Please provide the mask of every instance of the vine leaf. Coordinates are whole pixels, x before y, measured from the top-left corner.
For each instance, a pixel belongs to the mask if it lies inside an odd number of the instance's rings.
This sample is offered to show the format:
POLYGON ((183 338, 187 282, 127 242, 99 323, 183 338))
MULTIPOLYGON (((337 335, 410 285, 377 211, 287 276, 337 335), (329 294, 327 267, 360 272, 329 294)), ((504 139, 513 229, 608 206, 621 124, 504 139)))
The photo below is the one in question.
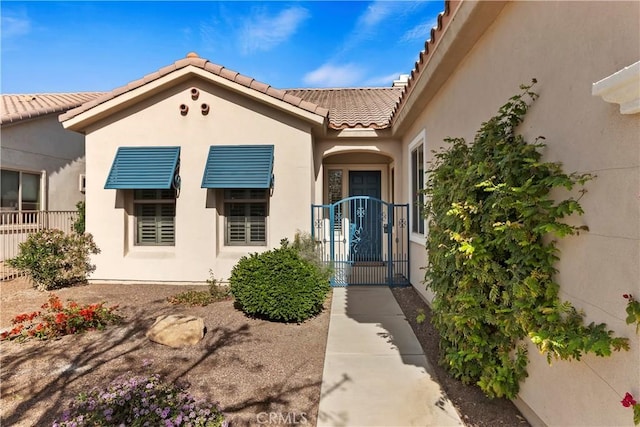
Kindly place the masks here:
POLYGON ((586 225, 571 225, 564 222, 565 218, 584 214, 579 201, 586 191, 581 187, 594 178, 590 174, 564 173, 561 164, 543 161, 540 151, 544 146, 542 135, 529 144, 516 132, 530 106, 539 96, 531 89, 536 82, 534 78, 531 84, 521 86, 522 92, 510 98, 493 118, 482 124, 471 144, 460 138, 447 138, 447 149, 435 151, 427 172, 424 213, 430 224, 426 245, 429 256, 424 281, 434 293, 433 322, 439 332, 443 363, 452 375, 466 383, 476 383, 490 397, 516 397, 520 383, 527 375, 528 356, 521 344, 528 338, 548 360, 580 359, 585 352, 604 357, 629 348, 628 339, 615 337, 605 324, 584 324, 584 314, 559 297, 559 286, 554 280, 559 253, 554 239, 577 234, 588 229, 586 225), (556 201, 549 196, 554 189, 579 192, 579 197, 556 201))

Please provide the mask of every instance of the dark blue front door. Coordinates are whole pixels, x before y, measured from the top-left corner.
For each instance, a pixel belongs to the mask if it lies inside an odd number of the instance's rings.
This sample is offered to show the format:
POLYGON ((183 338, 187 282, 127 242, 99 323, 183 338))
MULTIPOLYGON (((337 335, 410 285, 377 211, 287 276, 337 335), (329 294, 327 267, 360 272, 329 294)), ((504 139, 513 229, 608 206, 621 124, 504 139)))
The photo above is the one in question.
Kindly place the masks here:
POLYGON ((381 198, 381 175, 380 171, 349 171, 349 196, 367 196, 379 199, 381 198))
MULTIPOLYGON (((382 230, 382 206, 378 203, 371 203, 365 199, 361 199, 351 204, 350 214, 351 222, 357 226, 352 231, 352 238, 353 246, 350 252, 354 262, 379 262, 382 258, 382 248, 381 244, 382 230)), ((377 199, 381 199, 381 171, 349 171, 349 196, 368 196, 377 199)))

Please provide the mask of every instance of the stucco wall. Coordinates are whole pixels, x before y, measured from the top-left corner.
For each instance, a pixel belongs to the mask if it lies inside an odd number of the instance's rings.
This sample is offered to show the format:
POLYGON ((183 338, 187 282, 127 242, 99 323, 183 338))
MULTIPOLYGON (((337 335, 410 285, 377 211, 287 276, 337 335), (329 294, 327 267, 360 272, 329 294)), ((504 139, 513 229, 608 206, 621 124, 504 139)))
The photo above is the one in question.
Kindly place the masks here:
MULTIPOLYGON (((530 420, 550 425, 633 426, 631 409, 622 407, 620 400, 626 391, 640 396, 640 343, 633 327, 625 324, 625 292, 640 296, 640 210, 638 199, 640 184, 640 115, 620 115, 618 106, 591 95, 591 84, 637 61, 640 54, 640 2, 518 2, 508 4, 445 83, 404 137, 404 159, 408 156, 407 145, 425 129, 428 153, 448 137, 464 137, 470 142, 482 122, 490 118, 508 98, 518 92, 518 85, 538 78, 535 90, 540 96, 529 112, 520 130, 529 142, 539 135, 546 136, 545 160, 563 162, 565 171, 592 172, 598 177, 587 185, 588 192, 581 201, 586 213, 575 221, 588 226, 589 232, 562 240, 558 279, 561 286, 561 296, 585 312, 587 322, 604 322, 620 336, 630 337, 631 351, 618 353, 608 358, 585 357, 579 362, 555 361, 550 367, 534 347, 530 348, 529 376, 522 385, 519 404, 526 411, 528 406, 535 414, 530 420)), ((412 246, 412 266, 416 275, 428 256, 419 244, 412 246)), ((423 284, 413 283, 429 299, 423 284)))
POLYGON ((39 118, 3 126, 1 132, 0 158, 2 167, 17 170, 35 172, 45 171, 46 177, 45 182, 46 190, 44 194, 47 203, 41 205, 43 209, 52 210, 76 210, 76 203, 84 198, 84 194, 79 191, 79 175, 83 173, 85 168, 84 155, 84 136, 64 129, 57 119, 57 114, 52 114, 39 118))
MULTIPOLYGON (((315 204, 322 204, 327 203, 327 193, 326 170, 338 167, 348 170, 381 170, 381 195, 383 200, 390 201, 390 171, 401 163, 401 143, 397 140, 385 137, 377 138, 360 138, 323 138, 316 141, 314 148, 314 162, 316 166, 315 183, 315 204)), ((345 185, 344 197, 348 197, 348 185, 345 185)), ((396 188, 399 186, 396 180, 396 188)))
POLYGON ((138 281, 203 281, 208 278, 210 268, 217 279, 227 280, 231 269, 240 257, 248 253, 278 246, 283 237, 292 238, 297 229, 307 229, 310 222, 310 209, 313 181, 310 127, 278 111, 199 79, 182 83, 126 109, 91 127, 87 133, 87 230, 93 234, 102 253, 95 257, 96 271, 92 276, 93 281, 115 280, 138 281), (208 151, 211 145, 239 145, 244 144, 271 144, 275 146, 274 161, 275 186, 269 201, 267 224, 268 246, 225 247, 223 237, 223 217, 218 215, 215 191, 200 188, 208 151), (176 241, 174 247, 140 247, 132 244, 133 216, 128 214, 127 192, 122 190, 107 190, 103 188, 118 146, 181 146, 180 162, 181 190, 176 205, 175 233, 176 241), (198 86, 201 95, 197 101, 192 101, 189 90, 198 86), (201 103, 210 104, 210 113, 204 117, 200 112, 201 103), (189 113, 183 117, 179 112, 179 106, 184 103, 190 107, 189 113))

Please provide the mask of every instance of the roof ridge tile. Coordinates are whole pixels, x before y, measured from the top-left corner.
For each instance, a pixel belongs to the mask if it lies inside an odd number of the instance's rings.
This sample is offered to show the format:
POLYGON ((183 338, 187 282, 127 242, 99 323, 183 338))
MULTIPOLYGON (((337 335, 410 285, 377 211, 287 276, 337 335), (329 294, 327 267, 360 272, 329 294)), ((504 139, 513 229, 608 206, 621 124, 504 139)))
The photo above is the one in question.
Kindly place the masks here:
POLYGON ((203 69, 206 71, 212 72, 213 74, 220 75, 221 72, 224 67, 221 66, 217 64, 207 61, 203 69))

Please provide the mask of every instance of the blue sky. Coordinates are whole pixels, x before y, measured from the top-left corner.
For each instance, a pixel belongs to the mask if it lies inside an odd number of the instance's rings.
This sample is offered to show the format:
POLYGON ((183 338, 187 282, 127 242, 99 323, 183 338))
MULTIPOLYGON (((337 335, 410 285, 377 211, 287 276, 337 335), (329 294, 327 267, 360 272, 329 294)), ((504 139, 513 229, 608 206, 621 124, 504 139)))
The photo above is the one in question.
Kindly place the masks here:
POLYGON ((111 90, 168 65, 194 51, 204 58, 278 88, 388 86, 400 75, 410 72, 444 5, 444 1, 318 1, 304 2, 270 1, 255 2, 243 1, 222 2, 206 1, 184 2, 161 1, 113 2, 54 2, 4 1, 0 3, 1 21, 1 93, 43 93, 111 90))

